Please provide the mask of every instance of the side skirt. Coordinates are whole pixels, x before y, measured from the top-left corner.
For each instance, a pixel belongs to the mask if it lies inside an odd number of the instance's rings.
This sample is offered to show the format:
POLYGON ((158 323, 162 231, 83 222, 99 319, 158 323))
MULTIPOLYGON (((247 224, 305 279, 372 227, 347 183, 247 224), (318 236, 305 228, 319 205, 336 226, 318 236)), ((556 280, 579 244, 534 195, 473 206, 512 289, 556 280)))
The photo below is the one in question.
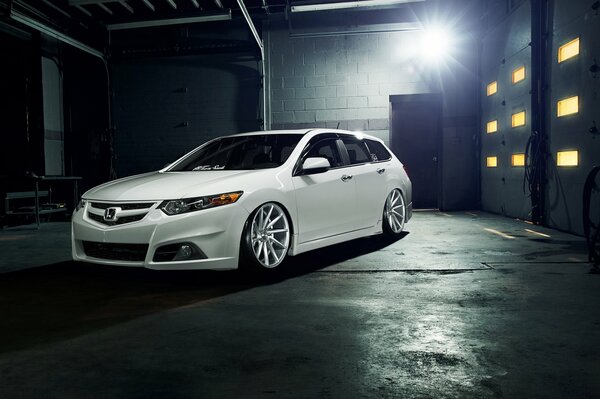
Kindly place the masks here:
MULTIPOLYGON (((293 256, 316 249, 348 241, 359 238, 366 237, 382 233, 381 226, 380 223, 378 226, 374 226, 341 234, 298 244, 297 244, 288 251, 288 255, 293 256)), ((296 234, 294 237, 294 242, 298 241, 296 234)))

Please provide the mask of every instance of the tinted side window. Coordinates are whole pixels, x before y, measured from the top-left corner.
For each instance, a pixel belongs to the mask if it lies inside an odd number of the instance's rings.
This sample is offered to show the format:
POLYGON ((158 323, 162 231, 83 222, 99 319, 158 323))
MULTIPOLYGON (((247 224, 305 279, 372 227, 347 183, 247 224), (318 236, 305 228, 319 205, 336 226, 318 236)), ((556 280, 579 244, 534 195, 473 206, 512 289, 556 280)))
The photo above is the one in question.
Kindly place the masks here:
POLYGON ((359 164, 371 162, 371 157, 368 152, 364 142, 352 137, 342 137, 342 140, 347 150, 349 158, 350 164, 359 164))
POLYGON ((372 160, 375 162, 379 161, 383 161, 391 159, 391 155, 384 145, 377 141, 368 139, 364 139, 367 145, 371 155, 372 160))
POLYGON ((338 150, 335 138, 327 138, 319 141, 314 144, 308 151, 304 158, 305 159, 309 157, 320 157, 328 159, 330 163, 331 167, 337 167, 342 165, 341 157, 338 150))

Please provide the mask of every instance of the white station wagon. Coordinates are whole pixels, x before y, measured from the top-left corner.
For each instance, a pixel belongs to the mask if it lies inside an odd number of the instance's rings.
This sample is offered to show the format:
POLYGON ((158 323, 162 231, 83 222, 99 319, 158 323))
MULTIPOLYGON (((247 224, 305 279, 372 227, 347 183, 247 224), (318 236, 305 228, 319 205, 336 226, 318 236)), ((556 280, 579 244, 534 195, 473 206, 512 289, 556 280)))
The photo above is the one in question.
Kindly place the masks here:
POLYGON ((136 266, 154 269, 235 269, 242 263, 265 271, 279 267, 286 257, 349 240, 380 234, 399 236, 412 213, 411 183, 401 163, 379 139, 365 134, 331 129, 311 129, 246 133, 218 138, 207 142, 161 170, 111 181, 91 189, 84 194, 73 215, 72 222, 72 253, 74 260, 113 265, 136 266))

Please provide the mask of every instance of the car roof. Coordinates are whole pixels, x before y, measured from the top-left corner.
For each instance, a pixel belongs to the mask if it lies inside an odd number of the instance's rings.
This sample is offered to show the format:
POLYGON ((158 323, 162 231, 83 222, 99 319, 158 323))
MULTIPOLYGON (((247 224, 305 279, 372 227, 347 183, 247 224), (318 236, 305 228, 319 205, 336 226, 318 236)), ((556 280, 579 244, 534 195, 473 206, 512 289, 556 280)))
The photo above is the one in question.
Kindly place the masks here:
POLYGON ((303 135, 309 132, 314 129, 291 129, 287 130, 278 130, 258 131, 254 131, 235 134, 231 135, 227 135, 226 137, 246 136, 261 135, 266 135, 289 134, 299 134, 303 135))
POLYGON ((359 131, 352 131, 337 129, 315 128, 308 129, 296 129, 278 130, 256 131, 235 134, 226 136, 227 137, 245 136, 262 135, 294 134, 299 134, 304 135, 308 134, 315 135, 323 133, 336 133, 353 135, 378 141, 382 141, 382 140, 374 136, 369 135, 359 131))

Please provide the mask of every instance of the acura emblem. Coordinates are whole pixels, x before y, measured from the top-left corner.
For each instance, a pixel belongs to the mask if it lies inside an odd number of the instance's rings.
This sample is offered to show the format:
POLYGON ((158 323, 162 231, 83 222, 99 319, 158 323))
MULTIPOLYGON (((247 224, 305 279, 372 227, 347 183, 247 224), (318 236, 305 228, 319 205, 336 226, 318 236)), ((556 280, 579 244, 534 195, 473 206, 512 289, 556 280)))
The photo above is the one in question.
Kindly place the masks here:
POLYGON ((117 212, 118 208, 112 207, 108 207, 110 208, 105 209, 104 214, 104 218, 103 216, 104 221, 116 221, 117 219, 117 212))

